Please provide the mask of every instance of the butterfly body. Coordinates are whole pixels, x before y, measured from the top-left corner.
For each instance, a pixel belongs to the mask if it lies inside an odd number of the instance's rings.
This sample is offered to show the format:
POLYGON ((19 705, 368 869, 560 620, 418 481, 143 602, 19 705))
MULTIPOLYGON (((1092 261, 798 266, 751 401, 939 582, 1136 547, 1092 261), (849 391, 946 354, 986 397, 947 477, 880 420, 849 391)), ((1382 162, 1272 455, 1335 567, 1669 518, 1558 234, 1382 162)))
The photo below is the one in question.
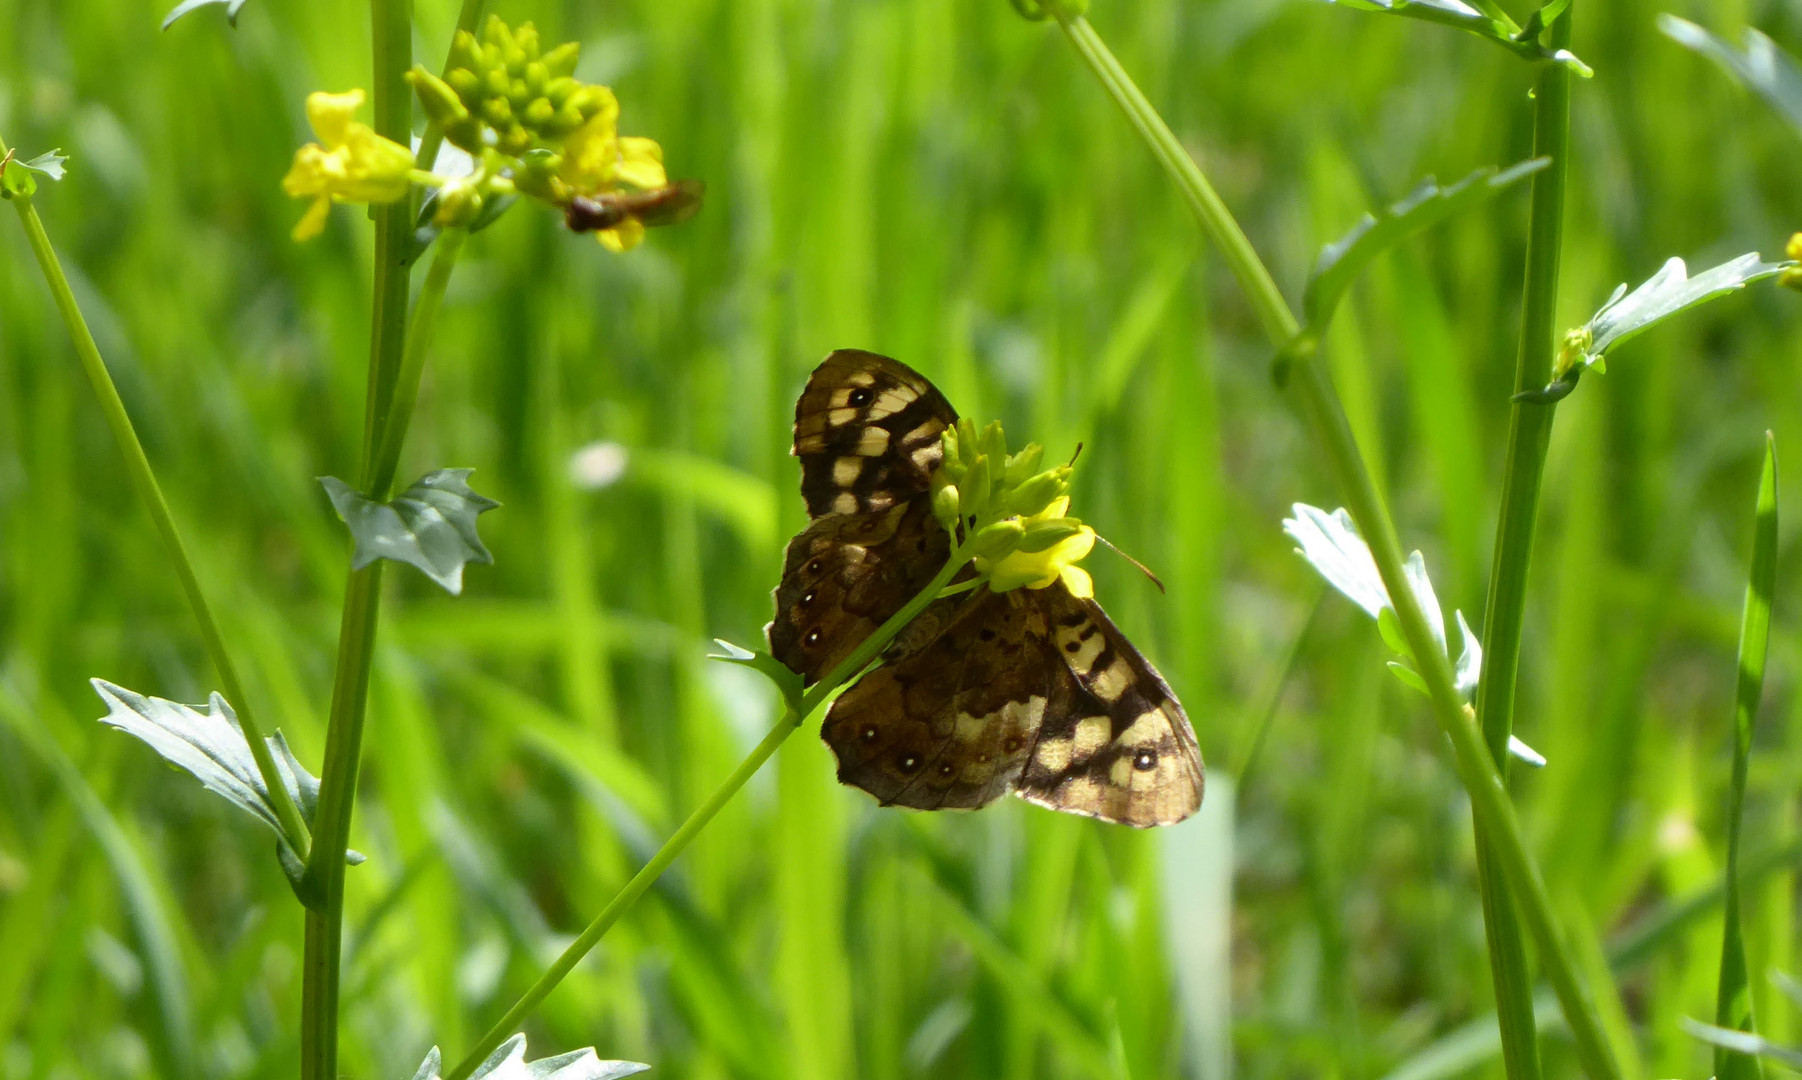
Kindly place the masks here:
MULTIPOLYGON (((980 807, 1010 792, 1046 807, 1139 826, 1168 824, 1193 814, 1202 796, 1204 770, 1189 722, 1165 682, 1091 599, 1073 596, 1060 580, 1044 588, 995 593, 983 587, 933 601, 886 649, 879 664, 838 697, 821 732, 838 759, 840 781, 862 788, 884 803, 926 809, 980 807)), ((797 404, 794 451, 803 464, 802 488, 813 523, 790 543, 769 634, 772 654, 811 683, 822 677, 933 578, 950 554, 950 538, 931 513, 931 480, 942 461, 941 434, 957 416, 931 382, 892 358, 840 349, 818 366, 797 404)))

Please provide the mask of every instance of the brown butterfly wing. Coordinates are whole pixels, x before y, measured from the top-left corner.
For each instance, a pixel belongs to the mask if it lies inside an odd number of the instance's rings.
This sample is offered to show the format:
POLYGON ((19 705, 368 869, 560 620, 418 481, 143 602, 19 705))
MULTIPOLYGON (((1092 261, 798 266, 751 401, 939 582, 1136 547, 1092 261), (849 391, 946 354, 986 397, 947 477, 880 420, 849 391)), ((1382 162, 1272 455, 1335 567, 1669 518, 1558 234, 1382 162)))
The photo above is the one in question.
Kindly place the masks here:
POLYGON ((1062 673, 1017 791, 1022 798, 1050 808, 1141 827, 1176 823, 1197 811, 1204 793, 1204 769, 1193 730, 1179 702, 1155 668, 1138 652, 1092 599, 1073 597, 1060 583, 1035 592, 1050 628, 1048 649, 1062 673))
POLYGON ((839 759, 839 780, 870 792, 883 803, 927 809, 980 807, 1011 791, 1045 807, 1141 827, 1175 823, 1200 806, 1203 784, 1202 762, 1186 716, 1163 680, 1092 601, 1076 598, 1059 582, 1047 588, 949 599, 930 607, 876 668, 834 702, 822 732, 839 759))
POLYGON ((957 417, 941 393, 925 378, 897 360, 858 350, 837 350, 816 368, 796 405, 793 451, 802 464, 802 491, 811 517, 883 510, 926 493, 943 456, 940 435, 957 417))
POLYGON ((836 700, 824 723, 823 736, 839 760, 839 781, 867 790, 882 803, 925 809, 982 807, 1015 787, 1046 709, 1048 690, 1039 615, 1015 593, 997 595, 985 590, 936 602, 919 616, 875 668, 836 700))
POLYGON ((817 681, 930 582, 949 556, 949 536, 933 517, 926 496, 877 512, 826 516, 815 521, 788 545, 783 576, 775 592, 776 616, 767 630, 772 655, 811 683, 817 681))

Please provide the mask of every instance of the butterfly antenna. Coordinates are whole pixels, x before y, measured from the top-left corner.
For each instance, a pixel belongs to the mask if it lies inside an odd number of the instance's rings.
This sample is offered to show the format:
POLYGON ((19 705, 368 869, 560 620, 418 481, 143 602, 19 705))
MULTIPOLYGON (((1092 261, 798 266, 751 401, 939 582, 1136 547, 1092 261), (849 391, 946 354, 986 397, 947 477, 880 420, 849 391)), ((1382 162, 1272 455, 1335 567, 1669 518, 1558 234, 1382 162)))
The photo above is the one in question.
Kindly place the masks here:
POLYGON ((1096 539, 1116 554, 1130 563, 1146 576, 1159 590, 1161 594, 1167 594, 1167 590, 1164 584, 1151 569, 1142 562, 1122 550, 1106 538, 1096 534, 1096 539))
POLYGON ((1073 467, 1083 448, 1083 444, 1078 442, 1068 463, 1069 466, 1073 467))

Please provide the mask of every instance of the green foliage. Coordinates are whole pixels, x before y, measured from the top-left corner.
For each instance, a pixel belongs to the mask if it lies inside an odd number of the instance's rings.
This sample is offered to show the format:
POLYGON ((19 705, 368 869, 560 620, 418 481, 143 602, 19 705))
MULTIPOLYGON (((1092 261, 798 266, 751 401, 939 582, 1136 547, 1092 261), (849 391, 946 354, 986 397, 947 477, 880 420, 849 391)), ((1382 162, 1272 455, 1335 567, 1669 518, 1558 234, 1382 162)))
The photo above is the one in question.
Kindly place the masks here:
POLYGON ((1692 22, 1669 14, 1660 14, 1657 25, 1667 36, 1688 48, 1713 60, 1761 98, 1787 122, 1798 136, 1802 136, 1802 70, 1792 57, 1756 28, 1749 27, 1744 31, 1745 48, 1741 50, 1692 22))
MULTIPOLYGON (((1194 1076, 1187 1062, 1230 1062, 1236 1077, 1384 1076, 1468 1024, 1494 1031, 1467 818, 1419 698, 1391 682, 1365 617, 1332 600, 1310 621, 1317 579, 1275 530, 1293 499, 1339 505, 1320 457, 1262 371, 1265 337, 1144 149, 1044 26, 995 4, 940 1, 512 6, 552 40, 574 39, 677 173, 707 179, 711 201, 694 220, 616 258, 541 215, 512 214, 474 237, 446 302, 403 469, 472 463, 508 509, 481 522, 496 562, 455 601, 414 573, 388 573, 352 844, 372 857, 347 882, 344 1073, 406 1078, 433 1042, 459 1055, 773 722, 776 694, 734 665, 701 662, 711 637, 758 642, 786 541, 803 519, 786 438, 800 381, 832 346, 868 345, 920 366, 965 410, 1060 449, 1084 442, 1073 508, 1167 580, 1168 600, 1109 558, 1089 559, 1103 601, 1184 698, 1215 777, 1199 833, 1132 835, 1009 805, 957 817, 879 812, 837 785, 814 731, 802 730, 530 1021, 535 1047, 596 1046, 678 1076, 1019 1080, 1194 1076), (627 470, 604 488, 569 482, 577 449, 603 439, 625 449, 627 470), (1231 792, 1232 761, 1268 713, 1258 770, 1231 792), (1194 874, 1222 885, 1208 908, 1181 885, 1194 874)), ((207 16, 157 36, 154 12, 113 0, 0 0, 5 40, 32 64, 0 65, 10 143, 66 147, 82 166, 36 196, 216 601, 258 714, 318 766, 347 545, 309 477, 355 470, 369 330, 368 259, 360 208, 300 249, 277 182, 304 130, 297 93, 366 80, 366 5, 262 0, 229 36, 207 16)), ((0 693, 29 707, 0 733, 0 1071, 90 1077, 292 1077, 298 919, 265 837, 193 783, 92 723, 91 673, 171 699, 205 702, 214 678, 7 209, 0 241, 0 693), (111 939, 142 965, 136 988, 91 959, 111 939), (190 1059, 160 1049, 185 1029, 190 1059), (33 747, 61 746, 68 774, 33 747)), ((1716 897, 1621 967, 1648 1076, 1707 1076, 1711 1052, 1680 1028, 1714 1007, 1727 772, 1724 704, 1744 583, 1751 431, 1802 435, 1796 297, 1759 286, 1642 336, 1606 394, 1578 394, 1559 411, 1529 600, 1518 731, 1553 763, 1511 785, 1547 877, 1587 906, 1611 951, 1646 917, 1716 897)), ((1522 153, 1529 65, 1466 36, 1304 4, 1095 3, 1092 17, 1298 298, 1315 251, 1388 193, 1522 153)), ((1347 411, 1445 608, 1481 612, 1517 337, 1524 199, 1491 199, 1369 264, 1322 341, 1347 411)), ((1561 287, 1571 323, 1672 253, 1764 250, 1796 229, 1792 132, 1657 31, 1644 4, 1576 3, 1580 120, 1561 287)), ((1780 600, 1745 809, 1747 952, 1762 1035, 1790 1047, 1802 1028, 1757 973, 1798 968, 1794 858, 1754 874, 1759 855, 1794 839, 1796 615, 1780 600)), ((457 5, 417 0, 422 62, 439 62, 457 5)), ((1547 1026, 1546 1076, 1575 1074, 1568 1043, 1547 1026)))
POLYGON ((356 543, 352 566, 359 570, 379 558, 414 565, 453 596, 461 594, 463 570, 470 561, 491 564, 494 559, 477 534, 477 516, 501 504, 471 491, 466 481, 472 469, 438 469, 424 475, 400 495, 385 503, 373 502, 339 479, 324 476, 320 481, 356 543))
MULTIPOLYGON (((1545 16, 1538 12, 1525 32, 1516 29, 1498 11, 1490 13, 1479 12, 1460 0, 1325 0, 1339 6, 1412 18, 1451 27, 1471 33, 1497 44, 1523 57, 1543 59, 1564 65, 1586 78, 1594 74, 1591 69, 1568 50, 1548 48, 1537 43, 1537 32, 1557 15, 1545 16)), ((1547 6, 1562 8, 1562 3, 1547 6)))
MULTIPOLYGON (((279 861, 292 882, 298 883, 305 867, 298 853, 306 848, 306 839, 287 835, 231 706, 216 692, 202 709, 163 699, 142 695, 100 679, 92 679, 92 685, 110 711, 101 722, 137 737, 169 762, 193 775, 207 788, 264 823, 277 835, 279 861)), ((284 786, 310 826, 316 812, 319 782, 295 757, 280 730, 265 738, 284 786)), ((347 860, 354 865, 364 861, 363 855, 352 851, 347 860)))

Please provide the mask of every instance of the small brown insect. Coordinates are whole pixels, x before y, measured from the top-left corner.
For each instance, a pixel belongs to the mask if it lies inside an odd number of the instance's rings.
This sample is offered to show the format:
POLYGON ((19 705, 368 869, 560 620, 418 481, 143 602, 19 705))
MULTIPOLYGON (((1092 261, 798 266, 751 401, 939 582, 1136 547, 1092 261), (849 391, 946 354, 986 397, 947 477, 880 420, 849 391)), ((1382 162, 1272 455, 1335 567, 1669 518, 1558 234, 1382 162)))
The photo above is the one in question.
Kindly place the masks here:
POLYGON ((687 220, 699 209, 704 189, 703 182, 692 179, 684 179, 664 187, 642 192, 615 192, 593 196, 574 196, 565 209, 567 227, 574 232, 598 231, 613 228, 632 218, 649 227, 675 224, 687 220))

